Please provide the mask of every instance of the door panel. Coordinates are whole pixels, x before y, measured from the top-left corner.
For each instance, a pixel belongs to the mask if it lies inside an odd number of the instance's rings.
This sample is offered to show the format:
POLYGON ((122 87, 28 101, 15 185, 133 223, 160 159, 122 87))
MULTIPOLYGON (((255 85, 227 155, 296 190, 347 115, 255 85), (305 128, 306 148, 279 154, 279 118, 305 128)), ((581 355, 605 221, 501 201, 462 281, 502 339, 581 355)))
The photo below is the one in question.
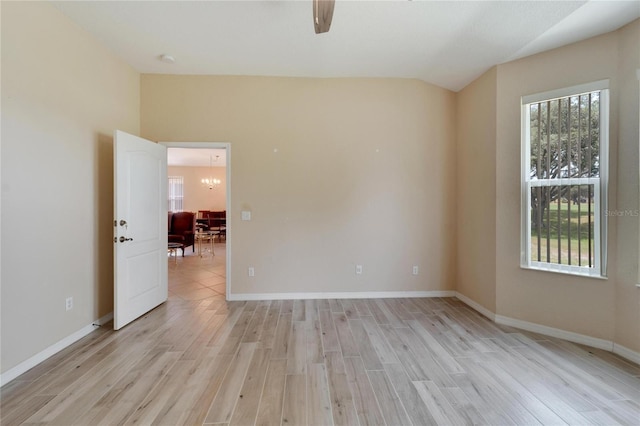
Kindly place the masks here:
POLYGON ((117 130, 114 135, 114 208, 115 212, 114 267, 114 329, 119 329, 167 300, 168 293, 167 276, 167 215, 166 204, 167 190, 166 147, 155 143, 117 130))

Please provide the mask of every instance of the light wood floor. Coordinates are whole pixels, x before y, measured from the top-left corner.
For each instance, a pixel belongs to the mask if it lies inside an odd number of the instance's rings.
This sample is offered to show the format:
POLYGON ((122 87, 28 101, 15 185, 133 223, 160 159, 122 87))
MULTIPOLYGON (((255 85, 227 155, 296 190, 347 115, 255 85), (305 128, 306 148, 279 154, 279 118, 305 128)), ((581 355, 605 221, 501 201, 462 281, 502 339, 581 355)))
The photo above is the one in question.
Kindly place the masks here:
POLYGON ((640 367, 606 352, 493 324, 454 298, 412 299, 225 302, 219 284, 224 282, 223 252, 215 260, 188 256, 170 265, 171 294, 168 302, 116 333, 106 325, 2 388, 1 425, 30 424, 86 425, 125 424, 199 425, 203 424, 274 425, 381 425, 476 424, 491 425, 574 424, 640 424, 640 367))

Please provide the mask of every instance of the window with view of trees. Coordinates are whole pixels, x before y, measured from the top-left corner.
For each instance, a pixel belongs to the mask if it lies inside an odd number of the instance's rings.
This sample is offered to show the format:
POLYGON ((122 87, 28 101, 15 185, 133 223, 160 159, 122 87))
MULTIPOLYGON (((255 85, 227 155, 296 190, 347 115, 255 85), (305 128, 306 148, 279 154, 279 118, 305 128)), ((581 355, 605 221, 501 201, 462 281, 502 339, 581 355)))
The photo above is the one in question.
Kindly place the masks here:
POLYGON ((168 176, 168 212, 181 212, 183 209, 183 192, 184 184, 182 176, 168 176))
POLYGON ((541 95, 528 97, 523 100, 523 217, 523 266, 556 271, 600 276, 605 274, 606 193, 608 92, 605 88, 591 89, 587 91, 576 91, 545 98, 541 95))

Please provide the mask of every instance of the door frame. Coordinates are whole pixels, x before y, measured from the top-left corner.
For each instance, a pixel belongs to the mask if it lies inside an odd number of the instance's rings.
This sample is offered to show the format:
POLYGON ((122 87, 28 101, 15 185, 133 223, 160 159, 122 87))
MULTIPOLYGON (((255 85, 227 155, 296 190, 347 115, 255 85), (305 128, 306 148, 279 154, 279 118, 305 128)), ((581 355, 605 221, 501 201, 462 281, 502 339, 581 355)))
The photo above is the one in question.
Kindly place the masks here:
POLYGON ((232 230, 230 224, 230 215, 229 215, 231 203, 231 144, 227 142, 161 142, 158 143, 168 148, 211 149, 226 149, 226 155, 225 171, 226 175, 226 204, 225 208, 227 212, 226 229, 226 258, 225 269, 226 291, 225 297, 228 301, 231 293, 231 258, 232 236, 232 230))

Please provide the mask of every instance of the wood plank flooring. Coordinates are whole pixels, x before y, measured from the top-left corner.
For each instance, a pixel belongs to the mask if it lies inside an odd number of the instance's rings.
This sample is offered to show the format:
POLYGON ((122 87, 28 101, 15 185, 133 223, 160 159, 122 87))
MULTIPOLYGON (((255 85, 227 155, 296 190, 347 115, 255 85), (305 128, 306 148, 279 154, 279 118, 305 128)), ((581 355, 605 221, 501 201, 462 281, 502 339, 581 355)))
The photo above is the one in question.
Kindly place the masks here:
POLYGON ((116 333, 106 325, 1 388, 1 424, 121 425, 405 425, 612 424, 640 425, 640 367, 611 353, 494 324, 454 298, 371 300, 329 300, 225 302, 224 295, 223 249, 216 247, 216 259, 187 256, 170 263, 170 301, 116 333))

